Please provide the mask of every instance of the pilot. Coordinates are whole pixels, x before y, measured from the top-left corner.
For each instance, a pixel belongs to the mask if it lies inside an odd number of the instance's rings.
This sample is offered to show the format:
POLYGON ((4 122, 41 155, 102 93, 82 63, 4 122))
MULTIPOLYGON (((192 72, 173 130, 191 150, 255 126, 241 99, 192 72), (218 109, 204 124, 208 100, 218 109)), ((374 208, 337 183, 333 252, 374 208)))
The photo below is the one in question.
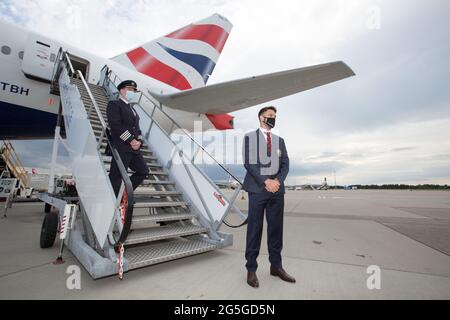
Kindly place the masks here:
MULTIPOLYGON (((136 95, 137 89, 137 85, 135 81, 129 80, 125 80, 118 85, 119 95, 119 100, 114 100, 109 102, 107 108, 107 115, 109 126, 111 130, 112 139, 113 144, 117 150, 124 165, 126 170, 129 168, 134 171, 130 178, 134 191, 149 174, 148 167, 140 151, 142 144, 142 140, 141 131, 139 125, 139 116, 133 107, 130 103, 136 95)), ((118 195, 122 181, 120 171, 113 157, 109 175, 115 194, 118 195)))

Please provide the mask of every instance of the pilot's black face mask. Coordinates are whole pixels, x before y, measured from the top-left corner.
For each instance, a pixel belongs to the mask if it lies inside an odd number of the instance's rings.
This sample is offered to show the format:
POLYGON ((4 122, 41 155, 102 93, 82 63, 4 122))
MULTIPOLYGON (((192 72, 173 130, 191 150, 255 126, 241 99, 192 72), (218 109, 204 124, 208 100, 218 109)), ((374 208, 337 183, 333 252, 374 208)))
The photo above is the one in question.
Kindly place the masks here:
POLYGON ((270 127, 270 128, 274 128, 275 126, 276 118, 272 118, 264 117, 264 121, 262 121, 270 127))

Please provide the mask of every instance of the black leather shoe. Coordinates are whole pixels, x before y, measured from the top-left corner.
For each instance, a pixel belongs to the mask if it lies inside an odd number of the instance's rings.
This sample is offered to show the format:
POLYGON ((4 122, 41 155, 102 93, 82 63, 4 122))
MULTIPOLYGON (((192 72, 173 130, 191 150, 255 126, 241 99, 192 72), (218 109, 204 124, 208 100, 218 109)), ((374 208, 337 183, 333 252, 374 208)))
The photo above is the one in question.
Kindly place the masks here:
POLYGON ((294 283, 296 282, 295 278, 291 276, 282 268, 277 268, 271 267, 270 270, 270 274, 273 276, 277 276, 281 278, 282 280, 287 282, 294 283))
POLYGON ((247 282, 251 287, 258 288, 259 286, 259 282, 255 272, 248 272, 247 277, 247 282))

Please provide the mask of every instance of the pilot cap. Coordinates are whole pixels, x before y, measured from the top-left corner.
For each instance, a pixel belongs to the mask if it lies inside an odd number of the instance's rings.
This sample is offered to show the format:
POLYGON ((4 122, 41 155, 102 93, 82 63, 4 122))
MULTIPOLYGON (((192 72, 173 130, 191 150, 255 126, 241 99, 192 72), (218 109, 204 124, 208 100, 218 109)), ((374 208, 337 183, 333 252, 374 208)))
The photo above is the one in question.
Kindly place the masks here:
POLYGON ((131 80, 124 80, 126 81, 122 81, 117 87, 117 88, 119 91, 123 88, 129 86, 133 87, 136 91, 137 89, 137 85, 135 81, 131 80))

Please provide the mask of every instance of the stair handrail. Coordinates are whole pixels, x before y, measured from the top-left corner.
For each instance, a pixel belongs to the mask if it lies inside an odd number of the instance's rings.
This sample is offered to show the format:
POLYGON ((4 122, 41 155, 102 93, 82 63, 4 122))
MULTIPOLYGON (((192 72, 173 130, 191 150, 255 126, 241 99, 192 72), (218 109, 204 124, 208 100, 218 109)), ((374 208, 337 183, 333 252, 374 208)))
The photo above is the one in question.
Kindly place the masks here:
POLYGON ((58 53, 56 57, 55 63, 53 67, 50 89, 51 92, 54 91, 55 86, 58 84, 60 68, 62 67, 61 62, 61 56, 63 49, 61 46, 58 51, 58 53))
MULTIPOLYGON (((231 177, 242 187, 243 183, 232 173, 225 167, 213 156, 204 148, 202 144, 201 144, 185 129, 179 125, 177 121, 174 119, 166 112, 160 107, 159 103, 157 103, 150 97, 144 93, 145 92, 140 91, 140 95, 137 103, 136 104, 140 106, 139 104, 143 96, 156 107, 171 121, 171 123, 181 131, 195 144, 203 151, 217 164, 231 177)), ((106 76, 104 80, 108 79, 108 80, 113 82, 113 83, 117 88, 117 84, 121 82, 121 80, 106 64, 101 70, 101 74, 105 68, 107 69, 106 74, 109 74, 109 76, 106 76), (110 78, 114 75, 114 79, 110 78)), ((146 110, 143 108, 141 109, 150 116, 146 110)))
MULTIPOLYGON (((144 96, 153 106, 153 114, 156 107, 172 123, 171 128, 167 134, 170 135, 174 126, 176 127, 188 137, 198 148, 191 160, 192 164, 212 183, 215 183, 210 178, 203 173, 194 162, 195 159, 200 149, 225 171, 228 175, 234 179, 239 185, 234 194, 231 196, 229 210, 225 214, 223 220, 224 224, 231 228, 238 228, 246 224, 247 224, 247 217, 244 218, 242 223, 235 225, 230 224, 225 219, 232 206, 241 216, 244 216, 240 210, 240 209, 235 206, 234 203, 240 191, 243 187, 243 183, 214 157, 186 130, 180 126, 176 120, 171 117, 168 113, 163 110, 160 103, 155 99, 145 94, 144 92, 140 91, 139 99, 136 104, 151 118, 154 118, 139 104, 144 96)), ((100 74, 105 76, 103 79, 103 83, 100 83, 101 77, 99 83, 104 87, 108 85, 107 81, 112 82, 115 87, 122 81, 118 75, 111 70, 106 63, 101 70, 100 74)))
MULTIPOLYGON (((93 106, 102 126, 102 131, 101 135, 98 139, 97 150, 100 150, 103 139, 105 139, 108 146, 120 172, 122 183, 121 191, 117 196, 116 204, 123 197, 122 190, 126 195, 126 201, 125 214, 122 220, 117 223, 123 223, 120 230, 120 235, 113 245, 117 246, 125 242, 130 232, 132 222, 134 202, 134 192, 130 178, 117 150, 113 143, 110 131, 106 123, 95 99, 80 69, 75 72, 67 51, 65 52, 61 47, 57 55, 59 56, 58 65, 54 70, 54 76, 58 76, 60 72, 60 68, 64 67, 70 71, 72 75, 80 79, 91 101, 91 106, 88 113, 88 118, 90 117, 93 106)), ((120 210, 120 208, 116 208, 116 210, 120 210)), ((98 156, 101 156, 100 151, 98 156)))

